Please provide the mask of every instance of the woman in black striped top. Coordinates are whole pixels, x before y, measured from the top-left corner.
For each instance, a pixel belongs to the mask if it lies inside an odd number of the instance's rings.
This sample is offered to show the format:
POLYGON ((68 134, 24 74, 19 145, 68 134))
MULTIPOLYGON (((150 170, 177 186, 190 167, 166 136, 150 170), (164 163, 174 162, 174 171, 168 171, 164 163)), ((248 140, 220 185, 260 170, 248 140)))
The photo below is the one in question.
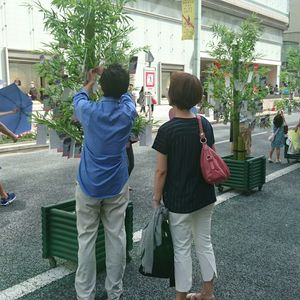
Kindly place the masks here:
MULTIPOLYGON (((201 101, 202 95, 202 87, 198 78, 190 74, 182 72, 178 72, 172 75, 168 94, 169 104, 174 107, 175 117, 161 126, 158 131, 153 147, 158 152, 157 159, 153 200, 153 207, 158 207, 163 199, 164 204, 169 210, 169 220, 174 249, 176 300, 190 299, 201 300, 214 300, 213 289, 213 279, 216 274, 216 264, 210 236, 211 226, 211 219, 214 203, 216 199, 214 186, 206 183, 203 179, 200 166, 200 155, 202 147, 199 138, 199 131, 197 119, 190 109, 201 101), (199 260, 203 281, 202 292, 189 294, 192 284, 192 270, 191 247, 193 239, 195 244, 196 252, 199 260)), ((214 137, 212 127, 208 120, 202 117, 202 122, 209 146, 214 147, 214 137)))

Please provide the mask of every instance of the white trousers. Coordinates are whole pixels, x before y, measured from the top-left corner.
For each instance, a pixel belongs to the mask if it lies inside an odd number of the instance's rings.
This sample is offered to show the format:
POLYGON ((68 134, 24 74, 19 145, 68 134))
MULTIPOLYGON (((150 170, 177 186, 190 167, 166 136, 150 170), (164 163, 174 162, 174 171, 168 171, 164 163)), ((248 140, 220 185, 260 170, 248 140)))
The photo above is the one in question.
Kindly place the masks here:
POLYGON ((105 235, 106 267, 106 275, 105 286, 109 300, 118 300, 123 292, 123 283, 122 281, 126 264, 126 244, 125 221, 125 212, 129 201, 128 183, 124 186, 120 194, 113 198, 105 199, 98 199, 92 198, 84 194, 80 188, 78 183, 75 191, 76 203, 77 224, 79 249, 78 252, 78 266, 75 281, 75 287, 78 300, 94 300, 96 292, 96 260, 95 247, 100 219, 104 227, 105 235))
POLYGON ((211 240, 211 219, 214 203, 194 212, 186 214, 181 214, 169 212, 170 229, 172 237, 174 249, 175 284, 177 292, 189 292, 192 286, 192 264, 191 251, 192 241, 194 240, 196 251, 200 266, 202 277, 204 281, 211 281, 216 274, 217 276, 215 258, 211 240))

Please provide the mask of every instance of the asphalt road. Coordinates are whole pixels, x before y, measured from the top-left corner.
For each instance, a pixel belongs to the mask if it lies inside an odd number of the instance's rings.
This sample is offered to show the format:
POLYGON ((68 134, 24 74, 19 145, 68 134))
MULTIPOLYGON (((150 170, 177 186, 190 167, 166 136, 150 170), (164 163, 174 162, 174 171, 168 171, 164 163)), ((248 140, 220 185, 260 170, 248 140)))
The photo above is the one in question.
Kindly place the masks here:
MULTIPOLYGON (((218 300, 247 300, 260 299, 265 300, 300 299, 299 281, 300 269, 299 195, 300 167, 265 184, 261 192, 253 192, 250 196, 239 195, 216 206, 212 226, 212 237, 217 259, 218 276, 215 293, 218 300)), ((1 180, 7 190, 17 193, 17 199, 10 207, 0 207, 0 300, 2 291, 27 280, 50 269, 48 262, 42 258, 41 223, 41 206, 57 203, 74 197, 75 178, 79 160, 63 158, 53 151, 44 150, 26 153, 4 154, 0 155, 1 180)), ((151 196, 152 192, 155 160, 155 151, 148 147, 141 147, 135 143, 134 149, 136 164, 129 184, 134 188, 131 196, 134 206, 134 231, 140 230, 151 216, 151 196)), ((175 290, 168 287, 168 281, 144 277, 139 274, 138 243, 135 243, 132 253, 133 260, 127 266, 124 282, 125 291, 123 299, 129 300, 134 299, 172 299, 175 290)), ((74 274, 71 274, 19 299, 75 299, 74 274)), ((269 148, 268 138, 270 129, 255 129, 253 136, 252 156, 267 155, 269 148)), ((229 154, 229 130, 227 125, 215 124, 214 128, 218 151, 222 155, 229 154)), ((105 299, 104 283, 105 273, 98 275, 97 299, 105 299)), ((267 175, 289 167, 284 159, 282 164, 267 164, 267 175)), ((196 260, 194 258, 194 281, 193 290, 198 290, 200 275, 196 260)), ((300 114, 286 117, 289 124, 295 124, 300 114)), ((65 263, 59 260, 59 264, 65 263)))

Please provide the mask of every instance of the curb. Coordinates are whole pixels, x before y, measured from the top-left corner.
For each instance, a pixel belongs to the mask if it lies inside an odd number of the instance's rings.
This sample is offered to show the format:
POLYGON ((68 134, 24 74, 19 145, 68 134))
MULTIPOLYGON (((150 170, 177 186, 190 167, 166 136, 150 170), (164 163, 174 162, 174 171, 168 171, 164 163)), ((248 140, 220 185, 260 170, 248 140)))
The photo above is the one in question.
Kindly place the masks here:
POLYGON ((4 147, 0 146, 0 153, 4 153, 3 154, 7 153, 24 152, 36 150, 43 150, 49 148, 49 146, 48 144, 44 145, 38 145, 35 143, 30 143, 25 144, 5 145, 4 147))

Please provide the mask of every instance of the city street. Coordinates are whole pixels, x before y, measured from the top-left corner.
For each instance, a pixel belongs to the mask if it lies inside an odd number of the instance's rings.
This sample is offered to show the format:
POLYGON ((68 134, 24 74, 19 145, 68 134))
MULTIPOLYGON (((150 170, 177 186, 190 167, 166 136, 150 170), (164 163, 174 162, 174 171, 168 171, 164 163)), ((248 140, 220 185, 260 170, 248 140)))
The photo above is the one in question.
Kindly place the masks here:
MULTIPOLYGON (((267 164, 267 182, 261 191, 254 191, 249 196, 230 191, 218 195, 218 200, 213 217, 212 230, 212 238, 216 256, 218 273, 215 294, 217 300, 264 300, 299 299, 300 257, 299 201, 300 163, 288 163, 282 155, 282 164, 267 164)), ((74 198, 75 180, 79 159, 66 159, 54 151, 45 150, 1 154, 0 165, 1 181, 7 190, 15 192, 18 199, 9 207, 0 207, 0 223, 1 227, 0 244, 0 300, 20 299, 25 300, 55 299, 59 300, 75 299, 74 278, 75 267, 62 260, 58 260, 58 268, 50 269, 48 260, 42 259, 41 216, 41 207, 74 198)), ((138 268, 140 263, 138 255, 140 231, 149 219, 152 213, 151 204, 156 152, 150 147, 142 147, 134 143, 135 165, 130 182, 133 189, 131 193, 134 209, 134 225, 135 239, 132 260, 127 266, 124 281, 124 290, 123 299, 130 300, 161 300, 174 299, 174 289, 168 286, 168 280, 150 278, 139 275, 138 268)), ((260 129, 256 128, 253 133, 252 144, 252 156, 268 155, 270 144, 268 138, 271 129, 260 129)), ((221 155, 229 154, 229 124, 213 124, 217 149, 221 155)), ((97 288, 97 299, 106 299, 104 286, 105 272, 98 275, 97 288)), ((169 106, 155 107, 154 116, 156 120, 166 120, 169 106)), ((199 290, 200 272, 194 255, 194 272, 193 291, 199 290)), ((300 114, 295 113, 285 116, 290 128, 299 120, 300 114)))
MULTIPOLYGON (((140 247, 143 230, 156 212, 151 205, 159 204, 163 184, 167 190, 168 208, 174 212, 191 211, 209 203, 215 189, 217 198, 211 220, 204 210, 196 211, 192 224, 196 245, 198 239, 202 245, 192 250, 193 279, 191 292, 199 294, 188 298, 212 298, 216 300, 300 300, 300 157, 297 137, 300 132, 300 0, 136 0, 86 0, 68 1, 50 0, 10 1, 0 0, 1 29, 0 40, 0 181, 1 185, 0 228, 0 300, 78 300, 111 300, 173 300, 185 298, 186 285, 177 282, 178 294, 168 279, 144 276, 139 272, 141 261, 140 247), (215 148, 231 170, 231 176, 215 186, 202 185, 202 179, 212 183, 205 174, 211 165, 210 154, 201 158, 201 167, 195 158, 200 149, 193 139, 193 130, 198 129, 196 120, 179 120, 191 117, 191 112, 204 114, 213 127, 215 148), (121 250, 105 222, 105 212, 121 212, 122 199, 116 195, 128 183, 130 192, 125 221, 127 252, 123 291, 116 278, 121 250), (91 214, 88 221, 83 220, 88 208, 75 207, 75 188, 82 142, 86 142, 80 173, 80 185, 83 192, 99 199, 114 196, 120 207, 100 202, 101 218, 107 229, 100 223, 97 233, 91 214), (134 165, 132 170, 132 151, 127 151, 130 177, 127 183, 127 166, 121 163, 116 143, 133 141, 133 134, 141 141, 133 143, 134 165), (98 274, 95 293, 95 278, 90 280, 90 251, 86 248, 98 232, 95 249, 98 274), (158 167, 156 172, 157 153, 152 147, 159 128, 174 116, 178 117, 162 129, 155 147, 168 154, 168 158, 158 154, 158 167), (211 235, 216 261, 216 273, 209 240, 205 246, 207 221, 211 221, 211 235), (78 234, 80 238, 80 265, 76 282, 82 282, 82 294, 77 284, 78 297, 74 287, 78 253, 78 234), (278 156, 283 139, 289 146, 289 154, 278 156), (206 272, 209 264, 215 271, 213 295, 211 282, 202 283, 212 278, 211 272, 206 272), (106 280, 105 253, 109 253, 107 267, 115 274, 106 280), (208 263, 202 263, 203 251, 208 263), (82 299, 93 290, 88 299, 82 299), (196 253, 201 261, 201 270, 196 253)), ((185 259, 184 252, 190 246, 180 228, 184 228, 184 216, 174 215, 173 240, 177 239, 175 261, 190 269, 191 262, 185 259)), ((119 223, 123 218, 109 213, 109 223, 113 223, 111 230, 121 236, 119 223)), ((203 125, 206 136, 201 135, 211 147, 212 135, 205 120, 203 125)), ((147 227, 155 231, 155 242, 160 242, 155 221, 147 227)), ((151 239, 144 244, 151 254, 151 239)), ((146 262, 151 259, 144 250, 146 262)), ((156 260, 153 265, 165 266, 156 260)), ((166 253, 162 259, 173 256, 166 253)))

